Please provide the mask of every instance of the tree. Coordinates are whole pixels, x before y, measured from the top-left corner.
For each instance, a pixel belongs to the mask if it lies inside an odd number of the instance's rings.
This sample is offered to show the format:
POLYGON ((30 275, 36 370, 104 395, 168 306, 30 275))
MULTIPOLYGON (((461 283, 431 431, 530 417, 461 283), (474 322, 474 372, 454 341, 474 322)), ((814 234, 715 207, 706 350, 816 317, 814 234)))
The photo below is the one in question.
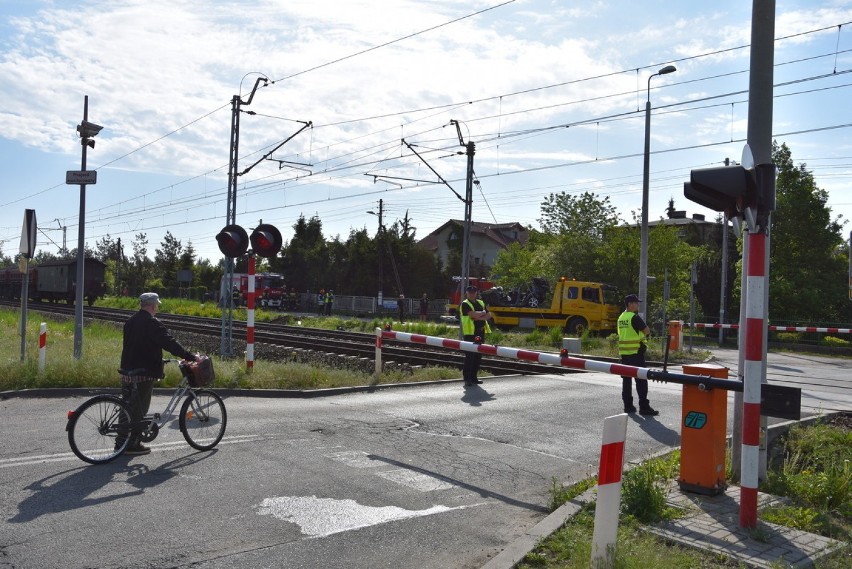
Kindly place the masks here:
POLYGON ((133 291, 132 294, 138 294, 142 292, 152 277, 153 269, 153 264, 147 255, 148 240, 145 233, 139 233, 134 238, 132 243, 133 257, 130 261, 127 273, 127 280, 129 288, 133 291))
POLYGON ((598 271, 599 249, 603 244, 609 229, 617 226, 618 220, 615 207, 611 204, 608 197, 600 198, 589 191, 577 196, 562 192, 558 194, 550 194, 541 204, 540 232, 531 231, 529 241, 526 246, 529 252, 522 252, 522 247, 513 247, 499 254, 494 267, 495 272, 501 275, 500 284, 511 287, 527 284, 533 276, 542 277, 552 282, 563 276, 583 280, 604 280, 598 271))
POLYGON ((616 208, 610 202, 608 196, 601 199, 592 192, 585 192, 579 196, 573 196, 563 191, 558 194, 551 193, 541 204, 542 217, 538 219, 542 232, 553 235, 563 235, 568 234, 586 237, 593 241, 600 242, 607 228, 618 225, 618 217, 616 208))
POLYGON ((282 272, 288 287, 301 291, 311 290, 316 291, 322 288, 334 288, 331 284, 327 282, 327 277, 330 267, 328 256, 328 248, 322 233, 322 224, 319 218, 315 216, 307 220, 302 214, 293 226, 295 236, 284 246, 282 257, 274 259, 271 268, 282 272))
POLYGON ((847 283, 848 254, 845 250, 842 232, 845 223, 840 216, 834 217, 827 205, 828 193, 816 186, 813 175, 804 163, 796 167, 793 162, 791 152, 787 145, 774 142, 772 156, 777 168, 776 191, 776 210, 771 214, 769 293, 769 316, 774 321, 831 322, 848 321, 850 317, 847 283))
POLYGON ((181 267, 181 256, 183 252, 183 248, 181 242, 177 239, 168 231, 167 231, 161 244, 161 249, 155 249, 155 256, 154 260, 157 273, 155 276, 159 277, 165 287, 178 287, 177 271, 181 267))

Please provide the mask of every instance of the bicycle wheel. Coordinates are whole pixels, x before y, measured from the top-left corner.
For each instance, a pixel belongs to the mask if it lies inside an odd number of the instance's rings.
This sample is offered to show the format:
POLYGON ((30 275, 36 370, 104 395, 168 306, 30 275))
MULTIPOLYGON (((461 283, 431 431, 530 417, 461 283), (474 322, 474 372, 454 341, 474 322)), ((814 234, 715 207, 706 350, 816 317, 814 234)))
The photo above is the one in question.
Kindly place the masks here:
POLYGON ((189 445, 198 450, 209 450, 216 446, 224 435, 227 421, 227 416, 224 403, 220 396, 211 390, 199 389, 191 393, 183 403, 179 418, 179 427, 189 445))
POLYGON ((112 460, 123 453, 128 445, 131 422, 131 411, 120 398, 109 395, 98 395, 81 404, 70 417, 66 428, 71 449, 78 458, 92 464, 102 464, 112 460))

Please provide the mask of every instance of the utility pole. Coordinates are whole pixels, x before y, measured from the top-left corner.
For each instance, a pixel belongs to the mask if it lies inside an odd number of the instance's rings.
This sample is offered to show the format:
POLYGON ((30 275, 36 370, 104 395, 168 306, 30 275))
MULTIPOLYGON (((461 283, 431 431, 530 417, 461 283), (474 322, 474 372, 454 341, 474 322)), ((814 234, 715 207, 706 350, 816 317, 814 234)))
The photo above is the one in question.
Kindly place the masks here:
POLYGON ((384 237, 383 214, 383 199, 379 199, 379 204, 378 213, 371 210, 366 213, 378 216, 378 225, 377 240, 378 244, 377 248, 379 276, 379 286, 377 295, 378 311, 380 315, 383 311, 383 268, 384 260, 383 253, 384 237))
MULTIPOLYGON (((474 173, 473 166, 475 151, 475 144, 471 141, 465 143, 460 129, 459 121, 454 120, 449 121, 456 126, 458 136, 460 145, 466 148, 467 163, 466 188, 464 202, 465 207, 464 214, 463 244, 462 259, 462 268, 460 298, 464 300, 464 294, 470 278, 470 237, 472 218, 472 199, 473 179, 474 173)), ((461 338, 463 334, 460 326, 459 332, 461 338)))
POLYGON ((95 142, 92 138, 98 134, 102 127, 88 121, 88 98, 87 94, 84 98, 84 108, 83 119, 77 130, 81 137, 82 155, 80 172, 66 172, 66 184, 79 183, 80 189, 79 218, 77 260, 75 288, 75 322, 74 345, 74 358, 78 360, 82 358, 83 324, 83 306, 85 283, 84 269, 85 253, 85 196, 87 184, 95 184, 97 171, 90 172, 86 171, 87 161, 87 148, 94 148, 95 142))
MULTIPOLYGON (((475 153, 475 144, 471 141, 465 143, 457 120, 450 120, 450 124, 455 124, 460 145, 466 148, 467 162, 466 191, 463 199, 436 170, 417 153, 413 146, 403 139, 402 141, 456 196, 460 200, 465 204, 462 252, 462 272, 460 286, 461 298, 463 299, 465 289, 469 280, 469 246, 472 217, 472 193, 474 182, 473 177, 474 173, 473 166, 473 161, 475 153)), ((459 336, 462 337, 462 331, 459 327, 459 336)))
MULTIPOLYGON (((243 101, 238 94, 232 97, 232 111, 229 156, 228 187, 226 211, 226 226, 236 224, 236 204, 238 169, 239 128, 241 107, 250 105, 255 94, 261 82, 267 85, 268 79, 264 77, 258 77, 247 101, 243 101)), ((222 287, 222 318, 220 352, 221 357, 233 357, 233 300, 230 292, 232 284, 234 271, 234 260, 229 257, 225 257, 225 264, 224 279, 227 287, 222 287)))

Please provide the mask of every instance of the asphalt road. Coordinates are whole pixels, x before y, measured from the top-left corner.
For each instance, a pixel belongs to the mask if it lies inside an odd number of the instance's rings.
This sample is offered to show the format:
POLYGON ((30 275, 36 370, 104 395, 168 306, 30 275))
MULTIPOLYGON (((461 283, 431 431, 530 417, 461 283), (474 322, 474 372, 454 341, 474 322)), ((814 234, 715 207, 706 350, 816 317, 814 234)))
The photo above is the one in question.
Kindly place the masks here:
MULTIPOLYGON (((0 401, 0 568, 106 568, 361 567, 478 568, 545 516, 553 479, 566 484, 596 473, 603 417, 621 412, 620 378, 599 374, 576 374, 567 376, 502 377, 466 391, 456 382, 312 399, 227 398, 228 428, 222 443, 211 452, 199 453, 187 446, 176 426, 165 426, 146 457, 122 457, 107 465, 89 467, 70 454, 64 429, 65 413, 84 398, 14 398, 0 401)), ((637 460, 679 444, 680 386, 651 382, 651 399, 662 415, 649 419, 631 415, 626 444, 626 460, 637 460)), ((821 374, 851 377, 852 362, 773 361, 777 371, 815 378, 821 374)), ((817 403, 830 393, 822 387, 805 401, 817 403)), ((849 410, 848 380, 839 404, 849 410)), ((165 407, 166 398, 155 396, 152 411, 165 407)))

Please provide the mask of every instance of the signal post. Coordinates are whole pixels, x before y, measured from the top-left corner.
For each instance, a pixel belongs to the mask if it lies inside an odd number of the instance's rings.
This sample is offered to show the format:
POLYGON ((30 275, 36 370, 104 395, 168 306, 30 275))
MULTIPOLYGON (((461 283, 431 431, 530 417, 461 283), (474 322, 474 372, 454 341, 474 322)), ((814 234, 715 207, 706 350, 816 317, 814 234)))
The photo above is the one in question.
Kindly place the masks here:
MULTIPOLYGON (((249 254, 248 265, 249 270, 247 304, 246 357, 247 370, 252 370, 254 359, 254 320, 255 298, 255 255, 267 258, 276 257, 283 243, 282 235, 275 226, 261 222, 249 236, 245 229, 235 224, 226 225, 216 237, 220 250, 226 258, 226 262, 233 265, 236 258, 249 254), (250 243, 253 249, 248 249, 250 243)), ((221 357, 233 357, 233 299, 230 289, 222 292, 223 308, 220 353, 221 357)), ((229 288, 234 283, 228 283, 229 288)))

